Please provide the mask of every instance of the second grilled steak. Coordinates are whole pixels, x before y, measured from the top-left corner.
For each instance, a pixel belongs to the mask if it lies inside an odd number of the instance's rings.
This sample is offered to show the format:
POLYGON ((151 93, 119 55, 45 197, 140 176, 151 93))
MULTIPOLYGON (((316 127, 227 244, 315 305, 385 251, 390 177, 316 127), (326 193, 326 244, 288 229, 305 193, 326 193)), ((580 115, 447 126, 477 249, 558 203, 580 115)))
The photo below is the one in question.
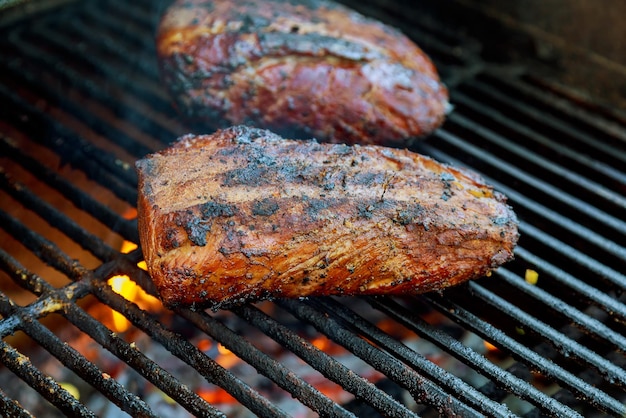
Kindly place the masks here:
POLYGON ((448 106, 448 92, 441 83, 433 64, 420 48, 397 30, 331 1, 321 0, 177 0, 166 12, 160 24, 157 37, 157 50, 166 86, 170 89, 178 108, 187 118, 217 127, 246 123, 273 130, 288 137, 316 138, 322 141, 388 145, 430 133, 442 123, 448 106))
POLYGON ((212 135, 183 137, 170 148, 139 161, 139 227, 142 246, 149 272, 167 305, 210 305, 214 306, 273 297, 302 297, 314 295, 399 294, 424 292, 443 288, 484 275, 511 258, 518 236, 515 213, 506 205, 504 196, 494 191, 476 176, 408 151, 374 146, 350 146, 284 139, 267 131, 235 126, 212 135))

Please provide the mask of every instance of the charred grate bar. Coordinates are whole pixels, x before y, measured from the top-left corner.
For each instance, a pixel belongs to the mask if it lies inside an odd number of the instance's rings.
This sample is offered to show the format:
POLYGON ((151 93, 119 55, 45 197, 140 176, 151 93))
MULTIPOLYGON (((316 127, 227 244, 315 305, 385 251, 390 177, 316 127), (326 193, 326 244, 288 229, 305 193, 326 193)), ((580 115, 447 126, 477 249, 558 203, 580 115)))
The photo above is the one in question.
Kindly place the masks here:
POLYGON ((141 250, 123 247, 138 242, 134 210, 137 183, 133 162, 184 133, 201 129, 180 123, 159 78, 154 52, 154 29, 164 4, 143 0, 129 4, 113 1, 72 2, 0 25, 0 101, 0 202, 0 413, 7 416, 53 415, 90 416, 119 413, 134 416, 312 416, 622 416, 626 413, 626 299, 626 171, 626 119, 585 101, 528 70, 503 71, 479 59, 480 45, 407 5, 374 0, 349 5, 403 29, 433 57, 451 88, 455 109, 442 129, 415 149, 433 157, 477 170, 508 197, 520 216, 522 237, 514 261, 488 278, 437 294, 403 298, 320 299, 279 301, 215 312, 171 311, 121 292, 111 280, 121 274, 154 295, 152 284, 141 266, 141 250), (122 329, 112 318, 118 315, 130 324, 122 329))

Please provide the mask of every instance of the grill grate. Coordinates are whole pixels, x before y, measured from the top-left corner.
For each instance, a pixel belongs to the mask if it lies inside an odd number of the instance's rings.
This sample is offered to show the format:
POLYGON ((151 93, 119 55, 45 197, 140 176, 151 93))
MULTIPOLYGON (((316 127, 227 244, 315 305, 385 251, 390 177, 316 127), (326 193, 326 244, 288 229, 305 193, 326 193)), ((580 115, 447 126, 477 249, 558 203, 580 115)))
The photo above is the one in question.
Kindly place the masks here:
POLYGON ((85 0, 35 12, 0 25, 0 206, 0 369, 0 414, 8 416, 113 416, 124 413, 133 416, 249 416, 421 416, 622 416, 626 414, 626 298, 626 170, 626 120, 619 114, 597 106, 525 68, 493 68, 479 58, 480 45, 421 13, 375 0, 350 5, 401 28, 427 50, 450 86, 455 109, 442 129, 414 149, 440 160, 474 168, 506 195, 520 217, 521 240, 514 260, 487 278, 439 293, 403 298, 342 298, 274 301, 216 312, 168 311, 161 306, 151 310, 116 293, 107 279, 122 273, 154 294, 148 275, 139 266, 141 251, 121 252, 122 241, 138 243, 136 222, 126 216, 137 200, 134 160, 199 127, 181 124, 159 80, 152 34, 164 4, 142 0, 131 3, 85 0), (131 329, 119 332, 95 313, 108 306, 130 321, 131 329), (212 347, 225 346, 239 363, 228 366, 219 353, 200 344, 208 339, 212 347), (205 390, 227 392, 226 401, 207 397, 205 390), (535 285, 524 279, 527 268, 540 273, 535 285), (75 396, 66 383, 79 386, 80 398, 75 396), (498 350, 486 349, 483 340, 498 350))

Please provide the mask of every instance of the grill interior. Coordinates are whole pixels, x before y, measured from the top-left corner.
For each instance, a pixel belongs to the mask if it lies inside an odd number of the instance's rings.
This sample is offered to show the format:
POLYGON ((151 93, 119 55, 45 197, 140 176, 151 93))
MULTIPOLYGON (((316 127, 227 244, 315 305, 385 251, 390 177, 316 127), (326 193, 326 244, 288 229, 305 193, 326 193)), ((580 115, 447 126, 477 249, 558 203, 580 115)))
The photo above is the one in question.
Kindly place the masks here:
POLYGON ((139 267, 141 249, 122 251, 123 242, 139 244, 133 212, 137 195, 134 161, 188 132, 201 133, 203 128, 180 123, 158 76, 153 36, 164 3, 141 0, 132 3, 86 0, 7 14, 0 29, 0 331, 0 411, 3 416, 116 416, 126 414, 133 416, 439 416, 624 416, 626 412, 625 332, 626 301, 626 119, 541 75, 530 66, 491 64, 481 58, 480 41, 458 34, 430 16, 374 1, 345 3, 402 29, 433 58, 450 89, 454 108, 443 128, 413 148, 438 160, 472 168, 506 194, 520 219, 521 237, 515 260, 488 277, 439 293, 399 298, 317 298, 268 302, 215 312, 170 311, 155 303, 130 302, 111 287, 108 278, 124 274, 153 294, 147 274, 139 267), (131 322, 128 329, 117 331, 103 315, 110 307, 131 322))

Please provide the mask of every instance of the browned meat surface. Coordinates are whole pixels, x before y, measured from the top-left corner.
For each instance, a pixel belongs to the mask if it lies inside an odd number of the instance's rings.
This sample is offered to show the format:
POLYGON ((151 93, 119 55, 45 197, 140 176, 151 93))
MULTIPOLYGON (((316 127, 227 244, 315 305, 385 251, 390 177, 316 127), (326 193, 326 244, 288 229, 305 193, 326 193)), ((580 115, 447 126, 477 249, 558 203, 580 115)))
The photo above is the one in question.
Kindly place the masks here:
POLYGON ((411 41, 397 30, 359 14, 331 1, 319 0, 221 0, 177 0, 166 12, 161 21, 157 36, 157 50, 164 78, 181 113, 190 119, 204 122, 213 128, 248 123, 258 127, 271 129, 288 137, 316 138, 322 141, 388 145, 430 133, 443 122, 448 103, 447 89, 441 84, 431 60, 411 41))
POLYGON ((405 294, 441 289, 483 275, 512 258, 518 235, 515 213, 505 204, 505 197, 486 185, 476 175, 447 166, 409 151, 375 146, 352 146, 283 139, 268 131, 234 126, 211 135, 183 137, 171 147, 137 162, 139 178, 139 228, 142 247, 149 271, 165 303, 169 305, 210 305, 215 306, 274 297, 303 297, 311 295, 405 294))

